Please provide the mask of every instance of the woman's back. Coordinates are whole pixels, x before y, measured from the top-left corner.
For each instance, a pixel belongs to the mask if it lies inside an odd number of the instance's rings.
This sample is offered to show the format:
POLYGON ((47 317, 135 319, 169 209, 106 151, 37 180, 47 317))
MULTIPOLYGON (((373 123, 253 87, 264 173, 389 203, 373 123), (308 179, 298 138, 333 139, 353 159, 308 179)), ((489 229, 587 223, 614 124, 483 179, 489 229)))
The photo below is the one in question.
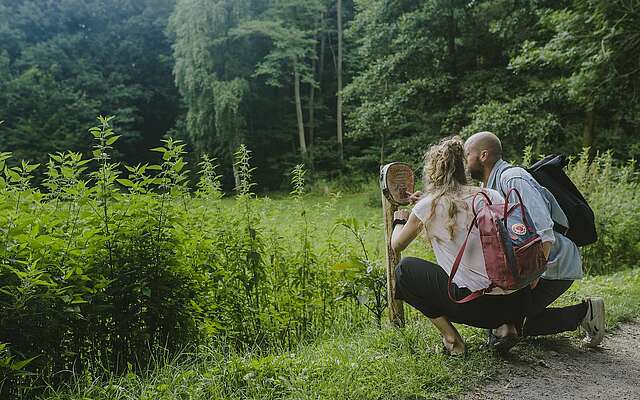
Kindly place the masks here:
MULTIPOLYGON (((433 209, 434 195, 426 193, 415 206, 412 211, 423 223, 438 263, 449 275, 453 264, 466 237, 469 226, 473 219, 472 202, 475 194, 482 190, 488 194, 492 202, 497 203, 503 202, 502 196, 495 190, 467 186, 462 189, 460 194, 456 196, 456 207, 451 207, 451 199, 442 197, 436 200, 435 208, 433 209)), ((490 281, 487 275, 478 229, 474 227, 471 232, 468 243, 457 273, 453 281, 458 287, 465 287, 472 291, 484 289, 490 285, 490 281)), ((479 197, 476 201, 476 209, 483 206, 483 200, 479 197)), ((495 291, 491 294, 505 293, 502 291, 495 291)))

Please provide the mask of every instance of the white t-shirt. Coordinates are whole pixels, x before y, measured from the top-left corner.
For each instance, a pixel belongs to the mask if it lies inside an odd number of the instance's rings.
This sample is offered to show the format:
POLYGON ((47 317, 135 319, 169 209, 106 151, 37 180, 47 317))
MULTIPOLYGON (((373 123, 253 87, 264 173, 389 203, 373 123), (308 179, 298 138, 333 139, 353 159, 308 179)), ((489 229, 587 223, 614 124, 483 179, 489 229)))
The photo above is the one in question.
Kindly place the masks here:
MULTIPOLYGON (((469 188, 460 199, 466 204, 466 208, 459 202, 455 223, 453 241, 449 231, 449 200, 441 198, 436 206, 434 213, 431 217, 433 195, 425 194, 414 207, 412 211, 423 223, 428 231, 428 236, 436 257, 438 264, 450 275, 453 264, 466 237, 469 226, 473 219, 472 202, 475 194, 481 190, 486 192, 493 203, 504 203, 503 197, 496 191, 491 189, 469 188)), ((474 227, 471 232, 462 260, 453 281, 459 287, 465 287, 472 291, 488 288, 491 282, 487 275, 478 228, 474 227)), ((484 205, 484 197, 478 196, 476 203, 476 211, 484 205)), ((490 294, 506 294, 503 290, 496 288, 490 294)))

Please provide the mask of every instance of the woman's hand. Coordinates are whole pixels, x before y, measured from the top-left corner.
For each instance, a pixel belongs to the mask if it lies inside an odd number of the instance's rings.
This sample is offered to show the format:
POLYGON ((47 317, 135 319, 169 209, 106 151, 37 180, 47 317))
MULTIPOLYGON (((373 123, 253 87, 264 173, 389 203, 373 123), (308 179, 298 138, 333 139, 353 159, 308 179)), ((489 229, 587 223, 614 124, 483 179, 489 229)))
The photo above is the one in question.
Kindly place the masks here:
POLYGON ((411 204, 415 204, 419 201, 423 194, 421 191, 417 191, 414 193, 407 191, 406 193, 411 204))

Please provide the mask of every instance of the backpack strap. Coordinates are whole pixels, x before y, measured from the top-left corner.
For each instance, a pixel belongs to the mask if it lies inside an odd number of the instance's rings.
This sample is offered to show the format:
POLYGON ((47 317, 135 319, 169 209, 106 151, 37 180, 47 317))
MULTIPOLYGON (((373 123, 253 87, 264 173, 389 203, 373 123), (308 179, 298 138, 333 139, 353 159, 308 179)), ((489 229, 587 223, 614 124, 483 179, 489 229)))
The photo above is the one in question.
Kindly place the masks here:
POLYGON ((475 221, 475 217, 477 217, 477 213, 475 203, 476 205, 476 199, 478 196, 482 196, 486 200, 486 204, 490 205, 493 203, 492 202, 487 193, 483 190, 481 191, 476 193, 473 198, 472 201, 472 211, 474 215, 474 223, 475 221))
POLYGON ((452 290, 453 284, 453 280, 458 270, 460 264, 471 232, 473 227, 476 223, 476 218, 475 216, 470 225, 464 242, 460 249, 456 258, 452 266, 448 281, 448 293, 450 300, 458 304, 463 304, 469 302, 478 298, 493 289, 494 285, 492 284, 487 288, 473 292, 469 295, 458 301, 453 294, 452 290))
POLYGON ((529 228, 525 215, 526 213, 523 200, 519 191, 515 188, 510 188, 505 198, 503 217, 506 221, 508 214, 509 206, 509 202, 508 200, 511 194, 511 193, 515 193, 519 201, 516 206, 520 208, 522 216, 523 222, 529 228))
MULTIPOLYGON (((553 226, 554 231, 563 235, 566 236, 569 230, 569 228, 553 220, 554 225, 553 226)), ((505 199, 505 203, 508 203, 510 194, 511 194, 511 189, 507 195, 502 186, 501 175, 497 180, 501 191, 503 195, 506 195, 505 199)), ((510 165, 504 169, 501 173, 504 173, 506 170, 518 167, 522 168, 530 174, 531 174, 531 171, 523 166, 518 166, 510 165)), ((532 174, 532 178, 535 179, 532 174)))
POLYGON ((569 232, 569 228, 566 227, 554 221, 553 221, 554 223, 553 230, 565 236, 567 236, 568 232, 569 232))

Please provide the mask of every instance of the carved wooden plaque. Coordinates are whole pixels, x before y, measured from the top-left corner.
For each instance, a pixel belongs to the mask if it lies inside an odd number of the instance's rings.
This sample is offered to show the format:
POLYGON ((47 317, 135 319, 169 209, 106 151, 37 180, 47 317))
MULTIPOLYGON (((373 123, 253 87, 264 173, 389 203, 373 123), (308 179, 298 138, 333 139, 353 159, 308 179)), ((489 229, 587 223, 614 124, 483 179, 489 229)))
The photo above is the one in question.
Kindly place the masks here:
POLYGON ((407 192, 413 193, 415 190, 415 180, 413 171, 409 165, 405 163, 396 162, 385 165, 381 170, 380 177, 382 192, 389 202, 396 206, 407 205, 409 204, 409 200, 407 192))

